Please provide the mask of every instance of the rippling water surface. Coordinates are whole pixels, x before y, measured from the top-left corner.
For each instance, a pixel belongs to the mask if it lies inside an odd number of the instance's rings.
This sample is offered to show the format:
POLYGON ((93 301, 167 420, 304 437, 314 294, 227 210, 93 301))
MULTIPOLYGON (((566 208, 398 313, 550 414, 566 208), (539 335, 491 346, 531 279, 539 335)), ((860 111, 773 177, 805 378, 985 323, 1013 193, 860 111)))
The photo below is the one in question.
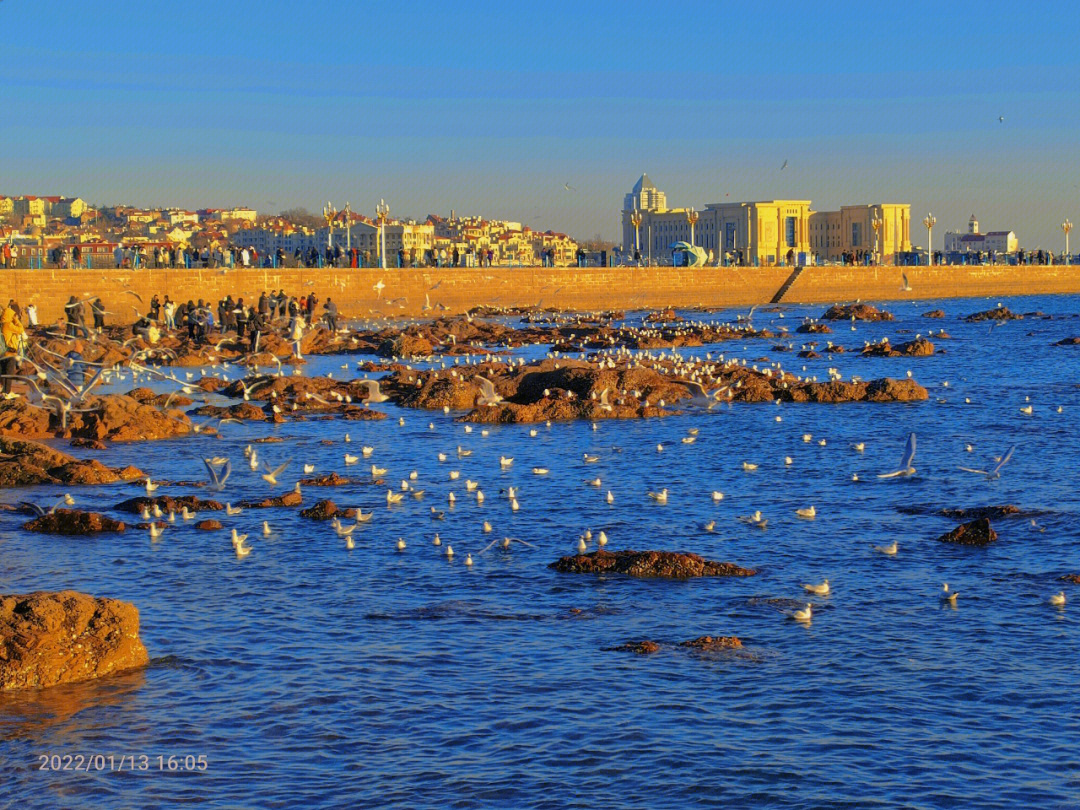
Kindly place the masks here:
MULTIPOLYGON (((959 319, 997 301, 971 300, 889 305, 894 323, 838 325, 827 339, 851 347, 887 334, 896 342, 943 326, 952 336, 932 358, 864 359, 848 354, 808 361, 772 351, 772 339, 723 344, 727 356, 780 359, 791 370, 902 377, 908 369, 932 392, 929 402, 894 405, 741 405, 657 420, 566 424, 492 426, 486 438, 442 414, 377 405, 393 418, 378 422, 310 421, 225 427, 227 437, 117 445, 101 456, 109 465, 136 464, 158 478, 200 480, 203 455, 231 455, 235 468, 223 501, 266 495, 267 485, 242 462, 242 447, 269 431, 286 441, 258 446, 271 465, 292 458, 279 493, 302 477, 301 464, 364 478, 371 460, 388 468, 391 486, 414 470, 427 497, 387 509, 384 490, 367 483, 304 493, 376 512, 350 552, 328 525, 304 520, 292 509, 250 510, 221 522, 251 535, 252 555, 238 562, 226 534, 176 524, 155 544, 141 531, 95 538, 38 537, 21 531, 22 516, 0 512, 0 593, 69 588, 135 602, 153 664, 143 672, 0 699, 0 806, 20 807, 541 807, 1080 807, 1080 700, 1077 689, 1080 589, 1058 579, 1080 571, 1077 480, 1078 348, 1050 344, 1080 334, 1076 297, 1006 299, 1012 311, 1047 313, 993 329, 959 319), (756 577, 675 582, 557 574, 546 564, 573 550, 585 528, 608 533, 611 548, 688 550, 761 570, 756 577), (989 548, 955 547, 934 540, 954 525, 932 509, 1014 503, 1031 514, 994 523, 1001 540, 989 548), (152 769, 138 774, 38 771, 43 754, 148 755, 152 769), (676 642, 707 634, 740 636, 746 647, 726 655, 700 655, 668 647, 649 657, 603 650, 634 638, 676 642), (785 618, 805 583, 827 577, 832 587, 806 626, 785 618), (894 469, 909 431, 918 433, 917 476, 880 482, 875 474, 894 469), (158 773, 158 755, 206 755, 205 773, 158 773), (1001 480, 989 483, 956 467, 983 467, 1013 443, 1018 447, 1001 480), (373 445, 373 459, 346 469, 342 454, 373 445), (531 542, 485 552, 489 539, 505 535, 531 542), (763 532, 736 519, 757 509, 770 521, 763 532), (937 598, 943 581, 961 593, 955 610, 937 598), (901 552, 887 559, 870 548, 896 539, 901 552), (465 479, 479 480, 485 503, 466 497, 465 479), (502 490, 518 486, 521 511, 513 513, 502 490), (1070 601, 1062 610, 1046 603, 1063 586, 1070 601), (655 505, 645 493, 666 486, 668 505, 655 505), (949 316, 941 321, 919 317, 939 304, 949 316), (801 521, 794 510, 814 504, 819 516, 801 521), (679 443, 690 427, 701 428, 696 444, 679 443), (430 506, 446 509, 445 521, 432 520, 430 506)), ((141 490, 127 484, 73 489, 80 507, 106 510, 141 490)), ((758 310, 754 325, 794 326, 824 308, 787 307, 783 316, 758 310)), ((351 358, 313 358, 304 373, 335 372, 351 358)), ((43 504, 64 490, 39 487, 30 495, 43 504)), ((157 494, 200 492, 166 485, 157 494)))

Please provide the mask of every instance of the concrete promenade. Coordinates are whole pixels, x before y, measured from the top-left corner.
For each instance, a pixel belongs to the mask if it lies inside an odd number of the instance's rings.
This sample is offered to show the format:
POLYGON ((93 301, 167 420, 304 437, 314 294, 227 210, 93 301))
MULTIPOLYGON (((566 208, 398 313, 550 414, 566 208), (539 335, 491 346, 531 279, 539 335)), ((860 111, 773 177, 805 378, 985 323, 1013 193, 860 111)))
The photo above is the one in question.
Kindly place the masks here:
POLYGON ((213 303, 230 293, 254 304, 261 292, 282 289, 294 296, 314 291, 321 301, 332 295, 344 316, 368 316, 370 309, 388 316, 407 317, 439 314, 438 304, 453 314, 478 305, 554 307, 577 310, 658 308, 662 306, 712 308, 768 303, 789 280, 783 303, 830 303, 859 299, 876 301, 1043 294, 1080 293, 1080 267, 1050 266, 984 266, 880 267, 807 267, 792 280, 793 268, 669 268, 514 268, 326 269, 288 268, 276 269, 0 270, 0 298, 14 298, 22 305, 36 303, 42 322, 61 317, 67 297, 99 295, 110 312, 109 323, 133 321, 135 304, 143 313, 153 293, 180 301, 203 299, 213 303), (901 292, 901 271, 906 274, 913 290, 901 292), (143 297, 142 305, 128 290, 143 297), (426 299, 434 309, 424 312, 426 299))

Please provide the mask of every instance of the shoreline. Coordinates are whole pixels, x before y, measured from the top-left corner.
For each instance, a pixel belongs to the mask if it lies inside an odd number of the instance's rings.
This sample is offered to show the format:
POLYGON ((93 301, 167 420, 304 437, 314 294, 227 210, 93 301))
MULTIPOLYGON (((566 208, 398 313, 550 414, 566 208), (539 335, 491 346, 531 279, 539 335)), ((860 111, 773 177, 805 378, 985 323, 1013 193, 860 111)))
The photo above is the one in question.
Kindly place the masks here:
POLYGON ((433 317, 461 313, 475 306, 553 308, 572 311, 655 309, 661 308, 710 309, 773 303, 796 304, 829 304, 854 300, 873 301, 918 300, 1080 293, 1080 266, 984 266, 761 267, 473 268, 417 268, 397 269, 359 268, 127 269, 3 270, 4 288, 0 293, 24 306, 35 302, 42 324, 63 316, 63 306, 71 295, 81 298, 99 295, 110 314, 107 323, 133 323, 133 306, 146 313, 151 296, 169 294, 175 301, 199 300, 216 301, 230 294, 254 304, 261 292, 282 289, 295 296, 314 291, 320 302, 332 296, 344 317, 380 316, 391 318, 433 317), (906 274, 912 290, 902 290, 901 273, 906 274))

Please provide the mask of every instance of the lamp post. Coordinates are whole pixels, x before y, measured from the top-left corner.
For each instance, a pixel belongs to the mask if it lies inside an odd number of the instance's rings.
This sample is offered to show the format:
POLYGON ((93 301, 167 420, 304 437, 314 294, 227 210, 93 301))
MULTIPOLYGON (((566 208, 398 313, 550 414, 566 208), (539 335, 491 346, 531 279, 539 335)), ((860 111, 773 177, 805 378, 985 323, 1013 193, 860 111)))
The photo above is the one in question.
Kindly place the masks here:
POLYGON ((630 217, 630 221, 635 230, 635 250, 638 256, 640 256, 640 226, 643 220, 641 212, 635 207, 632 212, 630 217))
POLYGON ((872 216, 871 225, 875 235, 874 248, 874 262, 879 264, 879 255, 880 247, 879 234, 883 224, 882 220, 875 212, 872 216))
POLYGON ((691 208, 686 211, 686 216, 690 229, 690 242, 691 246, 695 246, 695 225, 699 218, 699 213, 693 208, 691 208))
POLYGON ((1070 220, 1066 219, 1061 226, 1061 228, 1065 236, 1065 240, 1066 266, 1071 264, 1070 244, 1069 241, 1070 233, 1073 228, 1073 225, 1070 220))
POLYGON ((346 202, 345 206, 342 212, 345 218, 347 237, 347 250, 351 250, 351 206, 349 202, 346 202))
POLYGON ((336 210, 330 202, 327 202, 323 210, 323 215, 326 220, 328 228, 328 241, 327 246, 332 248, 332 231, 333 221, 337 213, 336 210))
POLYGON ((385 226, 388 219, 389 207, 382 198, 376 208, 377 220, 379 227, 379 236, 380 244, 379 248, 380 256, 380 268, 386 269, 385 230, 385 226))
POLYGON ((928 231, 928 265, 933 265, 932 234, 932 229, 936 223, 936 219, 930 212, 923 220, 923 222, 928 231))

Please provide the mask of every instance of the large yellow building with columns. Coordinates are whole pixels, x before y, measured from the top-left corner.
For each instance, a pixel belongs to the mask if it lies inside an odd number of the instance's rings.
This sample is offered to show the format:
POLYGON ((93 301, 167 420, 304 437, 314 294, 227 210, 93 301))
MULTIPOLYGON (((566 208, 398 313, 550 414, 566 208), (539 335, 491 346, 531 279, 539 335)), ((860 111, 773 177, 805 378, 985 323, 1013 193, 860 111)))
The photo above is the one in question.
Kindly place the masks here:
POLYGON ((656 263, 670 259, 672 242, 691 242, 711 254, 711 262, 734 261, 745 264, 771 265, 841 261, 845 255, 870 255, 875 252, 880 260, 895 261, 895 253, 910 251, 910 206, 906 204, 885 204, 845 206, 838 211, 814 212, 810 200, 777 200, 708 204, 700 211, 687 208, 666 208, 666 197, 643 175, 630 195, 626 196, 622 213, 623 247, 630 257, 639 244, 642 260, 656 263), (642 193, 642 186, 652 192, 648 201, 642 193), (635 229, 634 220, 640 219, 640 225, 635 229), (639 201, 647 204, 637 208, 639 201))

